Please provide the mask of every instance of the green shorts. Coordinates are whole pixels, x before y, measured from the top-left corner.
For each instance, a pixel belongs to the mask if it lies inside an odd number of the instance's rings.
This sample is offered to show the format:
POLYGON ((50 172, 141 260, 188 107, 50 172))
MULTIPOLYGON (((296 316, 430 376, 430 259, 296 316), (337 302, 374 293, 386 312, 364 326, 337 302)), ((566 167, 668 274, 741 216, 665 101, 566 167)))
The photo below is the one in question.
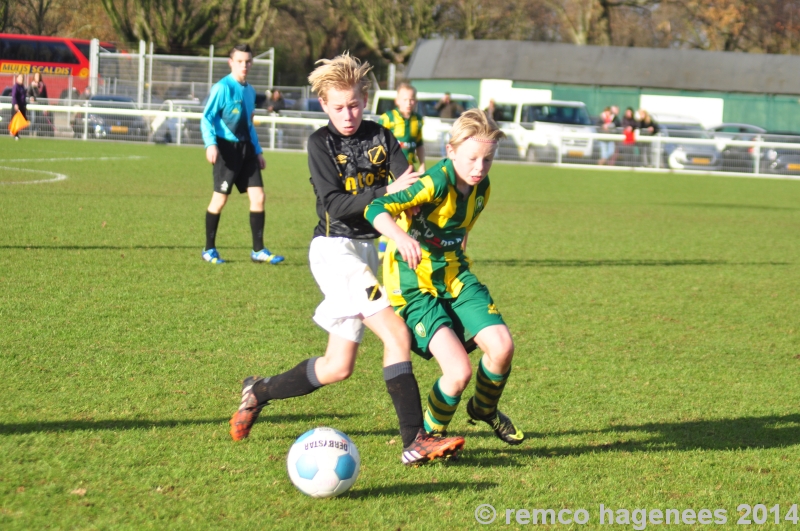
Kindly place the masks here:
POLYGON ((464 286, 457 298, 438 298, 422 292, 403 306, 396 309, 398 315, 404 319, 412 334, 412 351, 426 359, 430 359, 432 355, 428 350, 429 343, 434 334, 440 327, 444 326, 452 329, 461 341, 468 353, 475 349, 474 336, 485 328, 494 325, 506 325, 485 285, 482 284, 471 274, 462 279, 464 286))

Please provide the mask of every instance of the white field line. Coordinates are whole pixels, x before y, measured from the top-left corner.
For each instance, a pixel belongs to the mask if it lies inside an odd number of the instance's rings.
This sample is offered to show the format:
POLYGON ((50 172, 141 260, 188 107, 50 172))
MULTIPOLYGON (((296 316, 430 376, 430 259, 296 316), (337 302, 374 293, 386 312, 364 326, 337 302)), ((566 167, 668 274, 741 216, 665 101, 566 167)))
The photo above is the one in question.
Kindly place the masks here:
POLYGON ((59 162, 63 161, 65 162, 88 161, 105 161, 128 160, 142 160, 148 157, 140 156, 111 156, 109 157, 68 157, 46 158, 24 159, 0 159, 0 162, 7 163, 30 162, 59 162))
POLYGON ((49 179, 26 181, 4 182, 0 181, 0 185, 30 184, 39 184, 56 182, 68 179, 67 175, 59 173, 40 170, 28 169, 4 166, 0 166, 0 169, 21 172, 25 172, 42 174, 55 176, 53 178, 49 179))
MULTIPOLYGON (((0 159, 0 162, 9 163, 14 163, 49 162, 65 162, 88 161, 94 162, 103 161, 132 160, 141 160, 147 158, 143 156, 111 156, 109 157, 62 157, 46 158, 24 159, 0 159)), ((57 182, 66 180, 69 177, 65 174, 47 171, 6 166, 0 166, 0 169, 21 172, 44 174, 53 176, 53 178, 28 181, 20 181, 0 182, 0 185, 35 184, 41 184, 57 182)))

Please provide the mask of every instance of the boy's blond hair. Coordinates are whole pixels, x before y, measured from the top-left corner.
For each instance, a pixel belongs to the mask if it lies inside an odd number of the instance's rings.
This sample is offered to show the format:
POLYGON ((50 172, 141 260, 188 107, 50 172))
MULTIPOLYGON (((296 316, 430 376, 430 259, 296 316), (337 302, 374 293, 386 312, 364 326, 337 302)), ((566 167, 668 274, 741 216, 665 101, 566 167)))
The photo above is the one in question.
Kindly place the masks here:
POLYGON ((408 90, 412 92, 415 98, 417 94, 417 90, 414 86, 407 82, 403 82, 397 87, 396 91, 398 94, 403 90, 408 90))
POLYGON ((327 103, 327 91, 330 89, 345 90, 357 87, 362 96, 367 96, 370 84, 367 75, 372 68, 367 62, 363 62, 346 52, 330 60, 322 59, 315 63, 320 65, 309 75, 308 80, 314 93, 327 103))
POLYGON ((479 141, 495 143, 506 136, 492 119, 488 118, 482 110, 475 108, 466 111, 456 120, 451 129, 450 133, 451 137, 449 143, 454 149, 469 139, 472 138, 479 141))

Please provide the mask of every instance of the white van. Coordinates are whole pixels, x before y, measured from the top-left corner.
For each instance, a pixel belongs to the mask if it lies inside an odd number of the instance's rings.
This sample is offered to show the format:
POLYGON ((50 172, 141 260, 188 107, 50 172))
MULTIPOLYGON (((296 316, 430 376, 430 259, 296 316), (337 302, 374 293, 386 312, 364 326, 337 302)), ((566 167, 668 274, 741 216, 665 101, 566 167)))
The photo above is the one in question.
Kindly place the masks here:
MULTIPOLYGON (((449 139, 449 132, 455 119, 446 119, 440 118, 436 109, 436 105, 444 96, 444 92, 421 92, 417 91, 417 111, 423 118, 423 140, 427 148, 426 153, 431 155, 444 154, 444 146, 449 139)), ((375 115, 375 120, 379 116, 389 111, 395 107, 396 90, 380 90, 375 92, 370 108, 371 114, 375 115)), ((457 102, 465 110, 477 108, 477 102, 473 96, 465 94, 450 93, 451 101, 457 102)))
POLYGON ((592 160, 593 150, 593 142, 589 135, 596 133, 597 129, 591 119, 584 103, 575 101, 557 101, 522 103, 518 102, 511 103, 495 101, 495 118, 502 129, 515 146, 519 158, 530 161, 554 161, 558 159, 559 149, 562 159, 579 159, 592 160), (564 133, 581 135, 586 134, 586 138, 565 137, 564 133))

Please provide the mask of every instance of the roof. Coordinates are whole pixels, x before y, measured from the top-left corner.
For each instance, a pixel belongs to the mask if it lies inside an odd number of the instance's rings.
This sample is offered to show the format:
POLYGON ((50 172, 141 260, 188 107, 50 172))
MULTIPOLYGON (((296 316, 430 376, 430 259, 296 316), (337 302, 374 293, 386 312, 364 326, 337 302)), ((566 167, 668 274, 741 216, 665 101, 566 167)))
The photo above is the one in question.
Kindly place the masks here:
POLYGON ((412 80, 441 79, 510 79, 515 81, 588 85, 636 87, 683 90, 800 95, 800 56, 674 49, 601 46, 580 46, 569 44, 523 41, 435 39, 418 41, 405 75, 412 80))

